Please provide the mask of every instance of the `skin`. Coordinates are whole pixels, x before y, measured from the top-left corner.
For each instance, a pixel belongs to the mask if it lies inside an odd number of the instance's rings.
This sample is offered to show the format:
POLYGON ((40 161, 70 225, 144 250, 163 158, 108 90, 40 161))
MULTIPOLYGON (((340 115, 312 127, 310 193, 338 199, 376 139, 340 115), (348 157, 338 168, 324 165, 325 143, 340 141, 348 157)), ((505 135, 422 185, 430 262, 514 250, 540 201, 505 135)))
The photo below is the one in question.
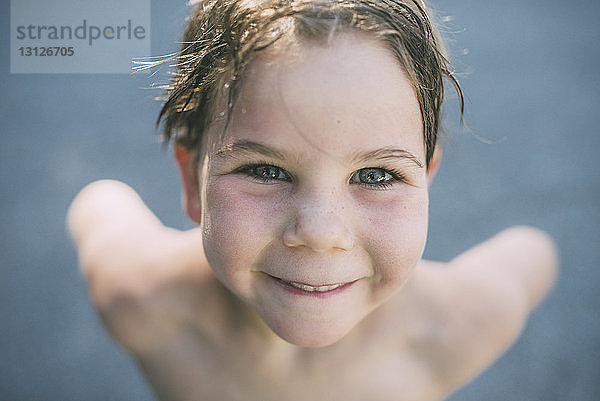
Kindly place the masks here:
POLYGON ((397 61, 381 46, 364 35, 345 33, 334 38, 326 47, 308 43, 297 48, 291 63, 279 49, 268 50, 251 66, 225 136, 218 135, 222 122, 212 125, 200 168, 183 148, 175 148, 186 192, 186 209, 199 228, 185 232, 164 227, 129 186, 113 181, 93 182, 78 195, 69 209, 68 224, 79 248, 80 260, 93 300, 110 333, 136 358, 161 400, 306 399, 437 400, 471 379, 496 359, 516 339, 529 313, 549 290, 558 268, 555 247, 546 234, 530 227, 512 227, 445 264, 421 260, 427 232, 428 187, 439 162, 439 151, 426 168, 420 116, 414 91, 397 61), (291 281, 314 287, 345 284, 339 288, 317 294, 285 284, 291 281))
MULTIPOLYGON (((339 38, 329 47, 312 46, 296 50, 296 61, 290 64, 270 61, 288 56, 267 53, 254 63, 246 79, 242 94, 225 137, 209 148, 203 214, 192 216, 203 228, 205 252, 210 265, 221 282, 256 311, 276 334, 294 344, 305 346, 324 346, 338 341, 359 321, 388 298, 402 286, 421 257, 426 240, 429 175, 425 167, 425 154, 419 108, 413 89, 396 62, 383 47, 361 36, 348 34, 339 38), (279 279, 317 286, 352 283, 349 287, 319 298, 286 290, 279 279), (374 184, 359 177, 370 173, 384 180, 385 186, 374 184), (264 182, 255 175, 267 172, 277 177, 264 182)), ((187 193, 195 194, 199 192, 194 186, 187 193)))

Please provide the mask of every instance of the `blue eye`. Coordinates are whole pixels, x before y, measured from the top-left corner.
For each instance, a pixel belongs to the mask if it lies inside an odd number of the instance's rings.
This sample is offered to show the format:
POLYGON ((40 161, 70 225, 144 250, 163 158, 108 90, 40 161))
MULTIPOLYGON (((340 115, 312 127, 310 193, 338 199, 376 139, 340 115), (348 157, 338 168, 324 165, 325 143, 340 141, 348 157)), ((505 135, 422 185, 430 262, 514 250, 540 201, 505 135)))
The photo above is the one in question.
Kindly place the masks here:
POLYGON ((377 168, 370 168, 364 169, 359 170, 358 175, 359 179, 361 183, 370 184, 379 184, 385 182, 389 180, 386 176, 390 175, 383 170, 377 168))
POLYGON ((403 177, 399 174, 380 168, 364 168, 355 172, 349 181, 352 183, 358 184, 373 188, 385 188, 397 181, 403 181, 403 177))
POLYGON ((264 182, 281 181, 290 181, 289 175, 281 168, 272 165, 264 164, 256 164, 243 167, 237 171, 243 172, 249 176, 256 179, 264 182))

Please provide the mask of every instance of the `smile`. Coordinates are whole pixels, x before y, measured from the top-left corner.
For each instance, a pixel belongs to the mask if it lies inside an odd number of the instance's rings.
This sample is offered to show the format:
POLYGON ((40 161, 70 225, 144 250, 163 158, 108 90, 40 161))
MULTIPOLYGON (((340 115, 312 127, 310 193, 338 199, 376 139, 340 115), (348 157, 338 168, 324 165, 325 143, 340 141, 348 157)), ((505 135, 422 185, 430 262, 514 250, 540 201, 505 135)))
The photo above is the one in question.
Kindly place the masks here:
POLYGON ((309 285, 295 282, 293 282, 282 280, 291 285, 302 290, 310 292, 325 292, 333 290, 338 288, 345 284, 342 283, 334 284, 330 285, 314 286, 309 285))
POLYGON ((281 286, 294 294, 299 295, 317 296, 318 297, 333 295, 345 290, 354 284, 357 280, 349 282, 341 283, 318 285, 309 285, 309 284, 286 280, 274 276, 268 275, 277 282, 281 286))

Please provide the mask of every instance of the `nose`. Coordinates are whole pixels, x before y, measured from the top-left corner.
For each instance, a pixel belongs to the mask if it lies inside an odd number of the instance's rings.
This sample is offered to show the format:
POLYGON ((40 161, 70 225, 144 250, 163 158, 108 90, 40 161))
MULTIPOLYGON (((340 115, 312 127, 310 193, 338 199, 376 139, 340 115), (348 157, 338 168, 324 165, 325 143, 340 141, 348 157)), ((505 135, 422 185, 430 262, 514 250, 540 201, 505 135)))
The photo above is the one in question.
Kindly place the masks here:
POLYGON ((294 248, 305 247, 316 252, 325 252, 333 250, 350 250, 354 245, 354 237, 344 217, 344 208, 333 196, 332 199, 311 202, 305 203, 298 208, 295 215, 286 228, 283 235, 283 241, 286 246, 294 248))

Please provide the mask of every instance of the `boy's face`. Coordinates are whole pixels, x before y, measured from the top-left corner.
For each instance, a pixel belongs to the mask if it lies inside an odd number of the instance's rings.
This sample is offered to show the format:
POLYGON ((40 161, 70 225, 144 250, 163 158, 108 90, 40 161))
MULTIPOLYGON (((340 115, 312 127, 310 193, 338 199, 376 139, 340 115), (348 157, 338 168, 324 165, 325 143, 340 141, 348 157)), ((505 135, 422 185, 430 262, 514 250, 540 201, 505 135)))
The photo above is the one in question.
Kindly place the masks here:
MULTIPOLYGON (((414 91, 399 63, 383 46, 363 35, 346 33, 336 36, 327 48, 306 43, 292 59, 280 51, 266 50, 249 70, 226 134, 222 139, 217 132, 210 133, 219 141, 210 153, 202 181, 206 191, 201 205, 205 252, 211 266, 220 281, 253 308, 274 332, 291 343, 306 346, 324 346, 339 340, 366 315, 396 292, 406 281, 422 255, 426 239, 428 208, 428 180, 420 111, 414 91)), ((198 193, 197 188, 188 188, 188 194, 198 193)), ((190 213, 199 221, 199 214, 190 213)))

